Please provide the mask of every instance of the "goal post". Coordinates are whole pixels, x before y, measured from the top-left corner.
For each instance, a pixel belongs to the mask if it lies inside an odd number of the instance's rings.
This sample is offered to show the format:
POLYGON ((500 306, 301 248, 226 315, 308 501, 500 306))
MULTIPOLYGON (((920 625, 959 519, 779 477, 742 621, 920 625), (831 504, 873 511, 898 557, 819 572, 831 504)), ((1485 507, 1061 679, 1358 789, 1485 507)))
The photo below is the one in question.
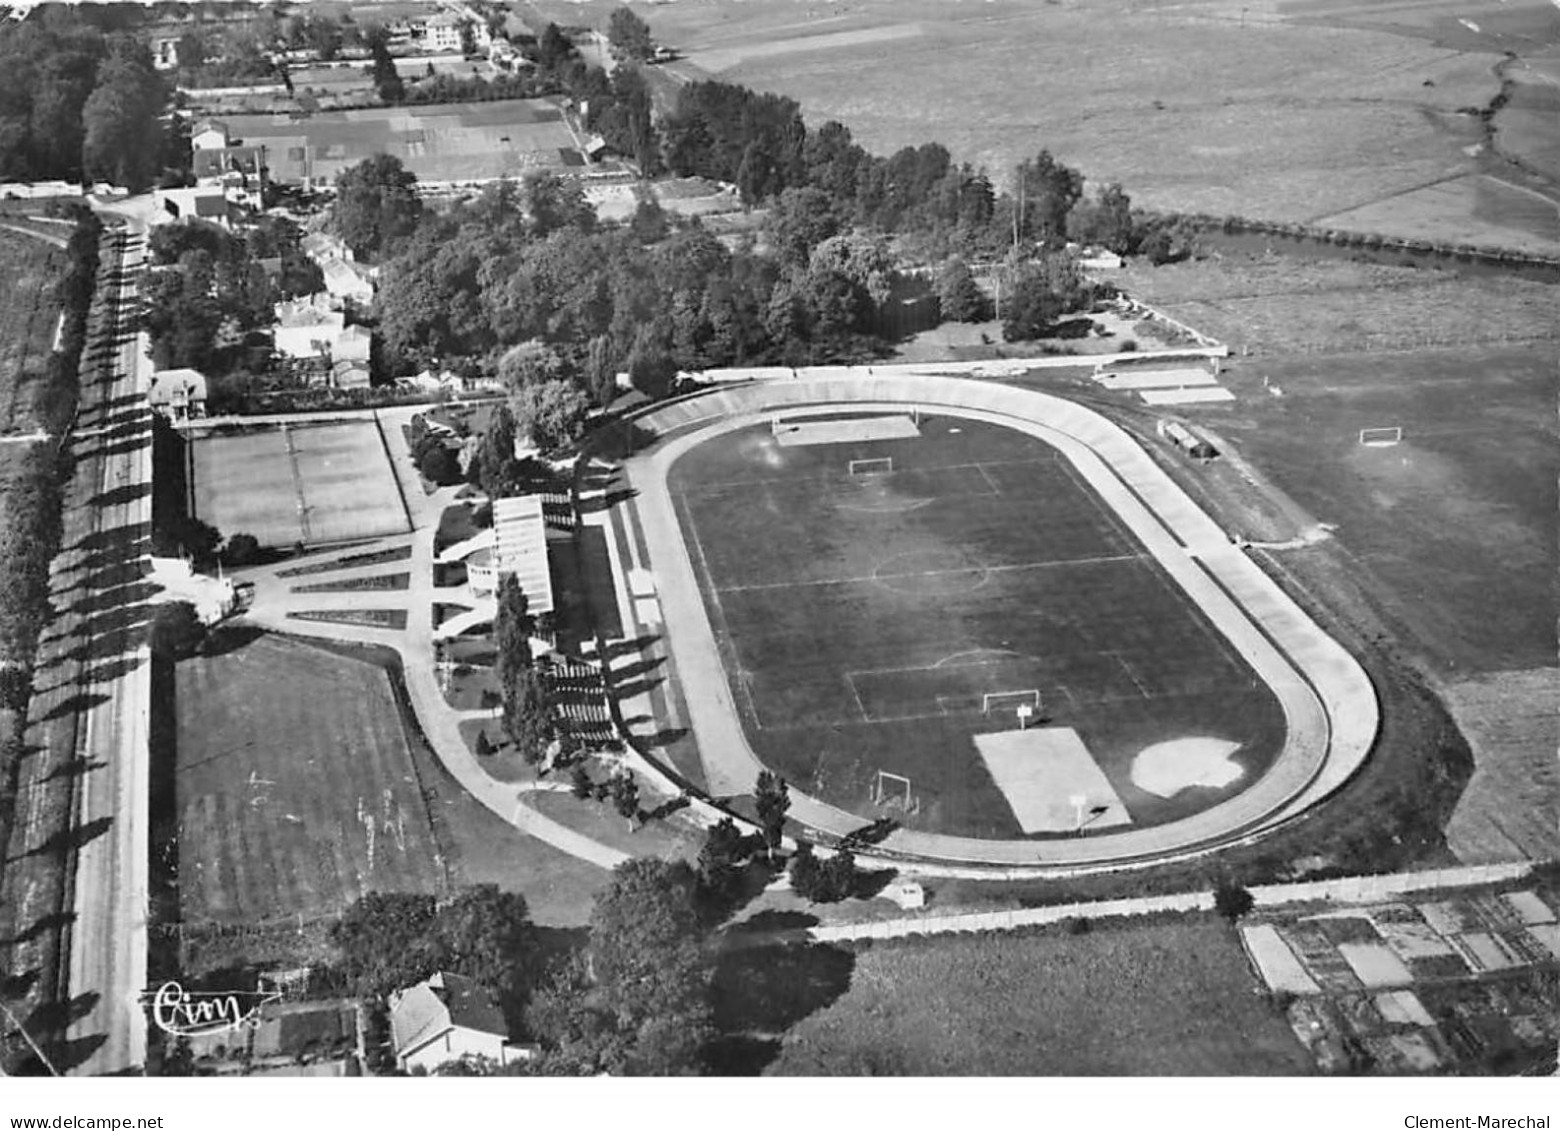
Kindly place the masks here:
POLYGON ((873 804, 881 808, 898 809, 910 815, 919 811, 919 800, 914 794, 911 779, 907 776, 877 769, 874 779, 872 798, 873 804))
POLYGON ((877 457, 873 458, 855 459, 849 461, 848 470, 850 475, 880 474, 893 472, 893 464, 892 457, 877 457))
POLYGON ((1024 721, 1039 714, 1041 707, 1041 692, 1037 689, 1020 690, 983 693, 982 699, 982 715, 990 715, 993 710, 1010 709, 1028 707, 1029 711, 1021 715, 1024 721))
POLYGON ((1392 446, 1402 441, 1402 426, 1383 427, 1363 428, 1359 430, 1359 444, 1363 446, 1392 446))

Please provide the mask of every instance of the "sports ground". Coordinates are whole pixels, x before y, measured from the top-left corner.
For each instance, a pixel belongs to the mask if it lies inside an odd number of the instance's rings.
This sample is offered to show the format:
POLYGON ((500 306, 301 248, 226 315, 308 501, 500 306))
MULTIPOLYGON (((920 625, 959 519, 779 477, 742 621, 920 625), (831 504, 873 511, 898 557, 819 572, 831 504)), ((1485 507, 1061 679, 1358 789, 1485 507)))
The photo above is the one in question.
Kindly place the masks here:
POLYGON ((757 756, 813 797, 871 817, 875 792, 897 799, 906 786, 878 770, 907 778, 917 813, 883 810, 918 828, 964 836, 1006 838, 1175 821, 1232 795, 1263 774, 1284 742, 1284 717, 1271 693, 1051 444, 1000 425, 951 416, 921 415, 909 435, 873 420, 809 418, 817 443, 795 442, 792 425, 747 427, 699 444, 676 461, 669 482, 744 730, 757 756), (1041 709, 1021 736, 1016 708, 1035 693, 1041 709), (859 437, 899 432, 900 438, 846 440, 853 429, 859 437))
POLYGON ((545 100, 508 100, 485 103, 390 107, 322 112, 300 120, 290 115, 257 115, 226 119, 242 145, 266 145, 272 176, 283 182, 331 184, 338 173, 377 153, 392 154, 423 182, 444 182, 516 177, 537 169, 557 169, 585 163, 558 108, 545 100))
POLYGON ((263 547, 290 547, 299 542, 313 546, 408 532, 409 521, 377 423, 370 421, 252 429, 239 432, 218 432, 194 439, 190 445, 192 510, 196 517, 216 527, 225 537, 240 532, 252 534, 263 547))

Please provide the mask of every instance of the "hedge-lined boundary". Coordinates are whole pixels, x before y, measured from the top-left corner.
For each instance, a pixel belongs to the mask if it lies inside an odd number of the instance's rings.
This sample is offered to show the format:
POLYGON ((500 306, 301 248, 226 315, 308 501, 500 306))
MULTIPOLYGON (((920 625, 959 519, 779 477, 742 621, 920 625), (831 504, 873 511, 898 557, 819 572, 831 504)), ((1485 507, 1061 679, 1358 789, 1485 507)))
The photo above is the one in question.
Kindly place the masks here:
POLYGON ((30 693, 30 673, 40 633, 49 615, 49 566, 59 547, 62 534, 63 487, 73 466, 65 438, 76 410, 80 388, 79 370, 98 266, 102 225, 95 215, 88 214, 79 220, 68 244, 66 273, 55 284, 64 317, 60 350, 50 357, 38 408, 39 418, 54 439, 33 444, 19 461, 9 481, 4 484, 6 522, 0 526, 0 576, 8 579, 0 598, 0 709, 24 710, 30 693))

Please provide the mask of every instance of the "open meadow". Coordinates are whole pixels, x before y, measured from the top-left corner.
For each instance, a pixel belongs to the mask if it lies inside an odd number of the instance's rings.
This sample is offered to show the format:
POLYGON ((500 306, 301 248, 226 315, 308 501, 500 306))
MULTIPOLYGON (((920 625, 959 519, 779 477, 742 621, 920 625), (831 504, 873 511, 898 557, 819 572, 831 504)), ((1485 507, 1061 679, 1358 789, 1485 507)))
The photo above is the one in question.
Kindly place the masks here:
MULTIPOLYGON (((1004 0, 971 5, 925 0, 864 0, 828 5, 687 0, 646 10, 653 35, 684 53, 668 70, 684 79, 712 77, 792 96, 813 126, 835 118, 878 153, 934 140, 1004 183, 1017 163, 1045 147, 1098 183, 1121 181, 1137 203, 1155 208, 1298 222, 1339 214, 1458 177, 1490 171, 1520 181, 1521 171, 1488 163, 1481 117, 1501 87, 1494 68, 1516 41, 1471 34, 1454 17, 1515 15, 1497 0, 1474 0, 1450 12, 1424 4, 1253 3, 1211 0, 1191 4, 1004 0)), ((1524 216, 1489 215, 1489 197, 1470 192, 1452 201, 1428 198, 1422 219, 1500 246, 1554 250, 1553 211, 1547 235, 1524 216)), ((1526 6, 1522 50, 1557 41, 1541 7, 1526 6)), ((550 16, 574 24, 606 5, 542 4, 550 16)))
POLYGON ((858 950, 846 993, 788 1030, 769 1075, 903 1075, 1054 1076, 1151 1075, 1302 1075, 1310 1072, 1310 1060, 1281 1015, 1261 994, 1231 928, 1208 916, 1147 923, 1106 922, 1081 937, 1063 933, 942 936, 875 945, 858 950))

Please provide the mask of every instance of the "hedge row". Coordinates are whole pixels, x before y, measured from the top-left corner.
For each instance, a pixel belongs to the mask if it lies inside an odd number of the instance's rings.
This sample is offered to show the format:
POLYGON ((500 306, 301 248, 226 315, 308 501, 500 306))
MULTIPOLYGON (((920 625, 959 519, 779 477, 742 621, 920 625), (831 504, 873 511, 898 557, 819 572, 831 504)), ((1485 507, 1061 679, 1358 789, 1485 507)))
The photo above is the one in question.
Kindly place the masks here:
MULTIPOLYGON (((0 596, 0 707, 22 710, 30 693, 30 672, 39 634, 49 614, 49 566, 61 543, 63 487, 71 472, 71 460, 65 444, 47 441, 30 446, 4 486, 6 521, 0 527, 0 576, 8 580, 0 596)), ((51 434, 63 434, 75 412, 80 385, 78 372, 98 265, 101 223, 89 213, 80 219, 69 243, 67 271, 55 286, 65 317, 61 351, 50 357, 45 389, 38 407, 38 415, 51 434)))

